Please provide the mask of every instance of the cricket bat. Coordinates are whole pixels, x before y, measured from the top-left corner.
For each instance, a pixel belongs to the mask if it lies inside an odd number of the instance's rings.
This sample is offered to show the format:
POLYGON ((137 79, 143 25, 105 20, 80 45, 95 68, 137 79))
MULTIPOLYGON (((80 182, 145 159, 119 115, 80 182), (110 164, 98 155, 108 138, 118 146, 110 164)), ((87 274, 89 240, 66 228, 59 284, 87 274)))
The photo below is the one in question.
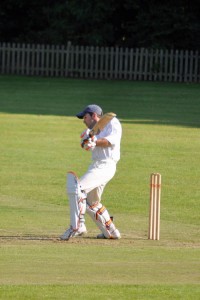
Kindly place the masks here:
POLYGON ((103 130, 106 125, 116 116, 116 114, 112 112, 108 112, 107 114, 106 112, 94 126, 91 130, 89 134, 90 138, 91 137, 95 135, 99 132, 103 130))

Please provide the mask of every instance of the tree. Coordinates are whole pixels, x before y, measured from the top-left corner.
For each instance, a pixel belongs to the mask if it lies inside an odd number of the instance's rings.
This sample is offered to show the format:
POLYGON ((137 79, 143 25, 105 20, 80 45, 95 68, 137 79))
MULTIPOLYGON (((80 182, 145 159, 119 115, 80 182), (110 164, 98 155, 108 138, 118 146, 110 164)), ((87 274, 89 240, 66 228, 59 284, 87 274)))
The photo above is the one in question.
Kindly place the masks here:
POLYGON ((66 44, 69 40, 74 44, 84 45, 103 46, 144 47, 185 49, 200 49, 200 41, 200 2, 197 0, 169 0, 165 2, 158 0, 93 0, 11 0, 1 0, 0 5, 0 40, 7 42, 21 42, 49 44, 66 44))

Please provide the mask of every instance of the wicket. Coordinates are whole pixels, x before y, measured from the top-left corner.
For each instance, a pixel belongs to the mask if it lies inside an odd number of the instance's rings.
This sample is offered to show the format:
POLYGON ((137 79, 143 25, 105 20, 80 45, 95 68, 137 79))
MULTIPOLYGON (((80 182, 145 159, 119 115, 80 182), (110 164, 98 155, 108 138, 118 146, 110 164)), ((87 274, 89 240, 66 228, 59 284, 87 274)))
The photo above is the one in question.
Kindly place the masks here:
POLYGON ((154 240, 159 240, 160 238, 160 206, 161 186, 161 174, 157 173, 152 173, 150 177, 150 200, 149 219, 149 229, 148 238, 154 240))

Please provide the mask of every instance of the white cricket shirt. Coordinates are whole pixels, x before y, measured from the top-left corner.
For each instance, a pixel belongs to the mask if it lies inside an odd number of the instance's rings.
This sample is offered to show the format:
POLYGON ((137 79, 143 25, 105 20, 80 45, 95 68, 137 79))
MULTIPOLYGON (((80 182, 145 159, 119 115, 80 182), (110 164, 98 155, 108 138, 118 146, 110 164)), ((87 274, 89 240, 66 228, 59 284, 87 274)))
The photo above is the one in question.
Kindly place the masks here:
POLYGON ((122 129, 121 125, 119 121, 115 116, 105 127, 97 136, 96 134, 97 139, 105 138, 109 141, 112 146, 104 148, 105 147, 95 147, 95 148, 92 152, 92 160, 96 161, 101 160, 111 159, 117 162, 120 158, 120 145, 122 133, 122 129))

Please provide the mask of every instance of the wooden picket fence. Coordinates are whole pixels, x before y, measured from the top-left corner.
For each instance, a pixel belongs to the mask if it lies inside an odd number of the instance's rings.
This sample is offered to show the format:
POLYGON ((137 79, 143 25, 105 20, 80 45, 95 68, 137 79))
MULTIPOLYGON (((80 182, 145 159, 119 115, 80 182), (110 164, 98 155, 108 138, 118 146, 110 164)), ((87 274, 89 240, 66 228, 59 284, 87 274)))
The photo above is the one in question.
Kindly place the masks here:
POLYGON ((171 50, 136 48, 132 49, 115 47, 97 47, 75 46, 69 42, 66 46, 62 45, 21 44, 9 43, 0 43, 0 74, 10 74, 34 76, 49 76, 75 78, 131 80, 158 81, 175 82, 200 82, 200 55, 198 51, 171 50))

